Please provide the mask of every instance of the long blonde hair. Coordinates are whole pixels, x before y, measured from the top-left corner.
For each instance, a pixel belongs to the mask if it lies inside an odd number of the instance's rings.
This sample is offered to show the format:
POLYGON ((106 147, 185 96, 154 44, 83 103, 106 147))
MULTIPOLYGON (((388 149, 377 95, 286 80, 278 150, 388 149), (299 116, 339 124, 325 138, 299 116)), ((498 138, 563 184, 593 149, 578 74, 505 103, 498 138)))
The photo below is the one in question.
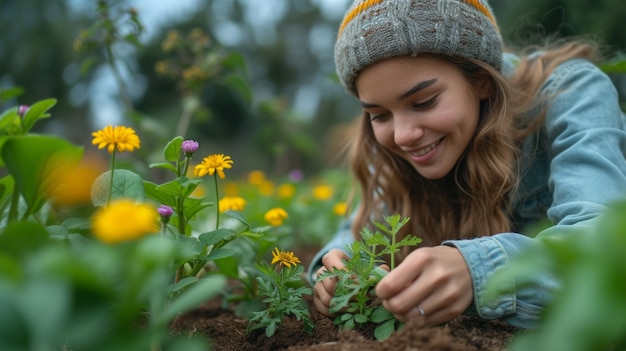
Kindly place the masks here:
POLYGON ((581 57, 593 60, 597 58, 597 50, 593 45, 583 42, 570 42, 548 50, 546 46, 542 47, 543 54, 532 58, 524 53, 520 54, 520 61, 513 76, 507 78, 490 66, 481 62, 445 57, 459 68, 470 82, 486 78, 490 83, 490 97, 481 102, 481 114, 475 134, 463 155, 449 175, 440 180, 426 180, 406 161, 384 149, 375 139, 369 119, 364 115, 359 119, 356 136, 351 145, 349 156, 351 169, 358 183, 357 195, 359 202, 352 228, 355 237, 359 238, 359 231, 365 226, 370 226, 372 220, 381 221, 383 215, 396 214, 412 217, 403 235, 409 233, 423 238, 422 246, 439 245, 443 240, 469 238, 509 231, 511 227, 509 220, 509 202, 518 182, 517 165, 519 146, 524 137, 536 132, 543 125, 544 113, 550 101, 539 94, 546 79, 559 64, 573 58, 581 57), (530 111, 539 111, 539 115, 530 115, 530 111))

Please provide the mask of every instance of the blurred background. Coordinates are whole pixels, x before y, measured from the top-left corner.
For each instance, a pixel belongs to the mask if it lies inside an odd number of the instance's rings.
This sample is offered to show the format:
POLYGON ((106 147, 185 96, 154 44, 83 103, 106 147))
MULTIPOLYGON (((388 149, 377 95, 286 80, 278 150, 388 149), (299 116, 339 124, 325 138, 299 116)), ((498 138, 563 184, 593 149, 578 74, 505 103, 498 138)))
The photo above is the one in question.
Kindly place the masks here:
MULTIPOLYGON (((359 113, 356 101, 344 93, 334 75, 333 46, 337 27, 351 0, 123 0, 102 2, 92 0, 1 0, 0 10, 0 110, 49 98, 57 99, 51 118, 38 125, 38 131, 62 136, 91 150, 91 133, 109 124, 134 126, 143 142, 139 156, 148 162, 158 162, 165 142, 177 135, 200 141, 202 154, 223 153, 235 159, 234 172, 246 173, 257 168, 274 177, 298 169, 309 175, 342 165, 341 151, 349 123, 359 113)), ((608 60, 626 50, 625 7, 622 0, 530 0, 522 1, 490 0, 505 40, 514 47, 538 42, 547 35, 571 36, 585 35, 600 42, 608 60)), ((624 99, 626 82, 622 74, 612 74, 613 78, 624 99)))

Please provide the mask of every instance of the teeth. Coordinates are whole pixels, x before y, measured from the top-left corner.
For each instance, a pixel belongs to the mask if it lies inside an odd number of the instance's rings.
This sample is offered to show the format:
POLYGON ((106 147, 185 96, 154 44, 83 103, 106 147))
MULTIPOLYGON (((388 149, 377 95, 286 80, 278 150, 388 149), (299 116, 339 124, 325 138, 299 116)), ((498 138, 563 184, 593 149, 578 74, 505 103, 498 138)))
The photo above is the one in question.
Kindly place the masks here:
POLYGON ((426 154, 436 147, 438 145, 439 141, 437 141, 420 150, 414 153, 413 154, 413 155, 418 156, 422 156, 426 154))

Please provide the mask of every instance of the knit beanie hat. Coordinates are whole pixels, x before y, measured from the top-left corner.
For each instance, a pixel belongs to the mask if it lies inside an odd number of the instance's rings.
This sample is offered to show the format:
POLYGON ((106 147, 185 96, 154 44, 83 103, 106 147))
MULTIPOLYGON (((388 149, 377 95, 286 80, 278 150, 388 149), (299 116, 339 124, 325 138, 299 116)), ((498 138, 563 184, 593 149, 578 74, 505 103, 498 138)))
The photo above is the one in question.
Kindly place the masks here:
POLYGON ((356 96, 355 80, 359 72, 369 65, 390 57, 428 53, 440 54, 480 60, 500 70, 502 65, 502 41, 495 18, 486 0, 355 0, 347 11, 339 29, 334 55, 337 72, 342 84, 347 91, 356 96))

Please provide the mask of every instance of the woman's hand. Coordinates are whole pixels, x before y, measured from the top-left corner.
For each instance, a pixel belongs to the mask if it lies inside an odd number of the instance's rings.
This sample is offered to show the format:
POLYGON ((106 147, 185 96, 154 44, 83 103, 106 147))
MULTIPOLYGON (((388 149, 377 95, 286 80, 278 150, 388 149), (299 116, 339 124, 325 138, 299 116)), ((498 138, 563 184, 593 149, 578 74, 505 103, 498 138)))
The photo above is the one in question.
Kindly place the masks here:
MULTIPOLYGON (((320 281, 317 281, 314 286, 314 304, 318 311, 325 315, 330 316, 329 307, 330 301, 334 294, 337 282, 337 278, 327 278, 320 281)), ((328 270, 339 269, 344 269, 344 260, 348 259, 348 256, 342 251, 337 249, 333 249, 323 256, 322 261, 323 266, 317 272, 317 277, 328 270)))
POLYGON ((395 315, 398 320, 405 321, 416 318, 422 318, 425 325, 434 325, 446 322, 458 316, 466 310, 473 300, 472 282, 470 274, 464 259, 457 248, 446 246, 420 248, 410 253, 405 260, 379 282, 376 288, 376 293, 383 302, 384 307, 395 315))

